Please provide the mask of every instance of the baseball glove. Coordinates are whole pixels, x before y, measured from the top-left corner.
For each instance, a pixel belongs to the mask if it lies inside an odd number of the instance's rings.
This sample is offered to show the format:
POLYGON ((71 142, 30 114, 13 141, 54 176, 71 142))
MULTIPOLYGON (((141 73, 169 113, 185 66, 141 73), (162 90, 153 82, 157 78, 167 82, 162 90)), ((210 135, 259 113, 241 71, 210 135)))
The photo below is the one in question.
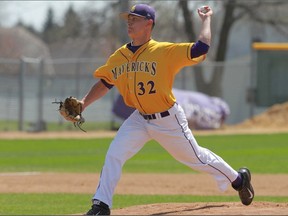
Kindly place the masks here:
POLYGON ((85 121, 85 120, 82 116, 82 103, 76 98, 71 96, 62 101, 58 102, 56 101, 52 103, 60 104, 58 110, 61 116, 62 116, 68 121, 73 122, 74 126, 76 127, 76 126, 81 130, 85 132, 87 132, 81 128, 81 126, 85 121))

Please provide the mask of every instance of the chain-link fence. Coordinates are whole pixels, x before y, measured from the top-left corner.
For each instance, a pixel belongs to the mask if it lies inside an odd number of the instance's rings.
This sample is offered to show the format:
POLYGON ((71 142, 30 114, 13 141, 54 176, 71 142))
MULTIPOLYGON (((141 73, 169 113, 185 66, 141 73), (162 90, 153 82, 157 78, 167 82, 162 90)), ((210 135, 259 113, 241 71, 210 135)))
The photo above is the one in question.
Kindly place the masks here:
MULTIPOLYGON (((97 60, 93 59, 39 59, 23 58, 18 60, 12 59, 0 59, 0 97, 1 101, 0 114, 0 130, 42 131, 47 129, 47 125, 52 124, 60 126, 65 124, 57 112, 58 106, 51 103, 56 100, 62 100, 69 96, 74 96, 81 98, 85 95, 96 81, 93 75, 95 69, 105 63, 104 59, 97 60)), ((222 87, 223 93, 223 98, 229 105, 231 110, 231 114, 228 119, 228 123, 236 123, 241 121, 251 115, 251 106, 246 101, 246 91, 250 88, 251 76, 250 61, 227 63, 202 63, 205 78, 210 79, 213 67, 224 67, 224 78, 222 87)), ((111 111, 114 99, 117 93, 114 87, 107 95, 86 109, 84 116, 88 122, 97 123, 110 123, 114 118, 111 111)), ((180 89, 195 90, 194 71, 193 67, 183 68, 183 72, 179 73, 176 78, 174 87, 180 89)))

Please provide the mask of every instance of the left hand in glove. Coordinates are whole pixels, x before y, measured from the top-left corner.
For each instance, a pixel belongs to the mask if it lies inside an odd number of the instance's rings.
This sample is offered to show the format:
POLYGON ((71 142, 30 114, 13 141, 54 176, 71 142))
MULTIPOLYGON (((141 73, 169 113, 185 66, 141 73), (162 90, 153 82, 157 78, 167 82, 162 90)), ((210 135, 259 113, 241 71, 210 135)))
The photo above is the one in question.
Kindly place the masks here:
POLYGON ((85 132, 87 132, 80 127, 85 121, 85 120, 82 116, 82 102, 76 98, 72 96, 70 96, 63 101, 65 102, 59 101, 61 102, 52 102, 55 103, 60 104, 59 107, 59 111, 60 115, 64 117, 67 121, 73 122, 75 127, 78 126, 78 128, 85 132))

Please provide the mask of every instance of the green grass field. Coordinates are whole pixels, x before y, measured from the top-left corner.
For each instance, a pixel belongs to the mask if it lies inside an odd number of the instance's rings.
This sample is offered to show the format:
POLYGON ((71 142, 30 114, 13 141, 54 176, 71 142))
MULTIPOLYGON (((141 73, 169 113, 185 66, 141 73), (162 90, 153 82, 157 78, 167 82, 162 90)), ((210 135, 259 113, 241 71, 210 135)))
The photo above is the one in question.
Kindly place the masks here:
MULTIPOLYGON (((64 121, 62 122, 50 122, 45 124, 46 130, 47 131, 51 132, 52 131, 60 132, 61 131, 78 131, 79 129, 75 127, 74 126, 71 122, 64 121)), ((86 128, 84 129, 88 131, 99 130, 110 130, 111 128, 111 122, 97 122, 95 125, 95 122, 91 122, 87 121, 83 127, 83 129, 86 128)), ((19 122, 15 120, 16 121, 11 120, 7 121, 1 121, 0 119, 0 131, 18 131, 19 129, 19 122)), ((23 130, 26 131, 31 131, 35 130, 35 125, 31 124, 31 122, 24 122, 23 125, 23 130)), ((114 123, 115 128, 121 125, 118 123, 114 123)))
MULTIPOLYGON (((72 140, 66 139, 20 140, 22 139, 8 140, 0 139, 0 172, 29 172, 33 171, 42 172, 73 172, 81 174, 82 172, 89 173, 99 173, 104 161, 105 154, 111 141, 110 137, 105 139, 76 139, 72 140)), ((222 157, 232 166, 236 168, 243 166, 247 166, 255 173, 288 174, 288 134, 274 134, 272 135, 235 135, 197 136, 196 138, 201 146, 206 147, 213 151, 222 157)), ((58 214, 71 214, 85 211, 89 208, 88 204, 92 194, 0 194, 0 214, 18 215, 33 214, 41 215, 58 214)), ((173 159, 169 154, 164 151, 160 145, 155 142, 151 141, 134 157, 128 161, 123 168, 123 172, 136 173, 184 173, 191 172, 191 170, 173 159)), ((114 208, 118 208, 133 205, 150 203, 171 202, 202 202, 237 201, 240 199, 236 195, 232 197, 218 196, 189 196, 179 195, 175 196, 121 195, 115 195, 114 200, 114 208)), ((288 197, 266 197, 256 196, 255 200, 262 201, 288 202, 288 197)))

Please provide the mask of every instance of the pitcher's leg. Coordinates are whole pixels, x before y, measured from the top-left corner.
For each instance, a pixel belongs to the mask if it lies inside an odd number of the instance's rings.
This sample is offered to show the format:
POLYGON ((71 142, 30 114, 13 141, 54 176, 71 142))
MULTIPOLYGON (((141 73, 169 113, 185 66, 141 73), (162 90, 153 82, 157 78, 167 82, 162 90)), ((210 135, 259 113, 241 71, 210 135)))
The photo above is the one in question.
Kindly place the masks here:
POLYGON ((145 125, 140 123, 137 121, 138 115, 132 114, 122 125, 119 130, 117 134, 111 144, 106 155, 105 162, 101 172, 100 181, 95 194, 93 198, 101 201, 112 207, 112 199, 114 192, 116 186, 121 176, 122 171, 122 167, 126 161, 138 152, 150 138, 149 137, 145 128, 145 125))
POLYGON ((188 127, 188 124, 184 112, 180 106, 175 106, 175 114, 165 118, 158 120, 151 124, 150 123, 151 130, 157 130, 157 133, 154 133, 153 138, 157 140, 173 157, 182 163, 190 167, 195 170, 208 173, 212 175, 216 180, 220 189, 225 190, 229 184, 237 178, 238 174, 235 170, 220 157, 216 154, 209 150, 198 145, 198 144, 191 131, 188 127))

